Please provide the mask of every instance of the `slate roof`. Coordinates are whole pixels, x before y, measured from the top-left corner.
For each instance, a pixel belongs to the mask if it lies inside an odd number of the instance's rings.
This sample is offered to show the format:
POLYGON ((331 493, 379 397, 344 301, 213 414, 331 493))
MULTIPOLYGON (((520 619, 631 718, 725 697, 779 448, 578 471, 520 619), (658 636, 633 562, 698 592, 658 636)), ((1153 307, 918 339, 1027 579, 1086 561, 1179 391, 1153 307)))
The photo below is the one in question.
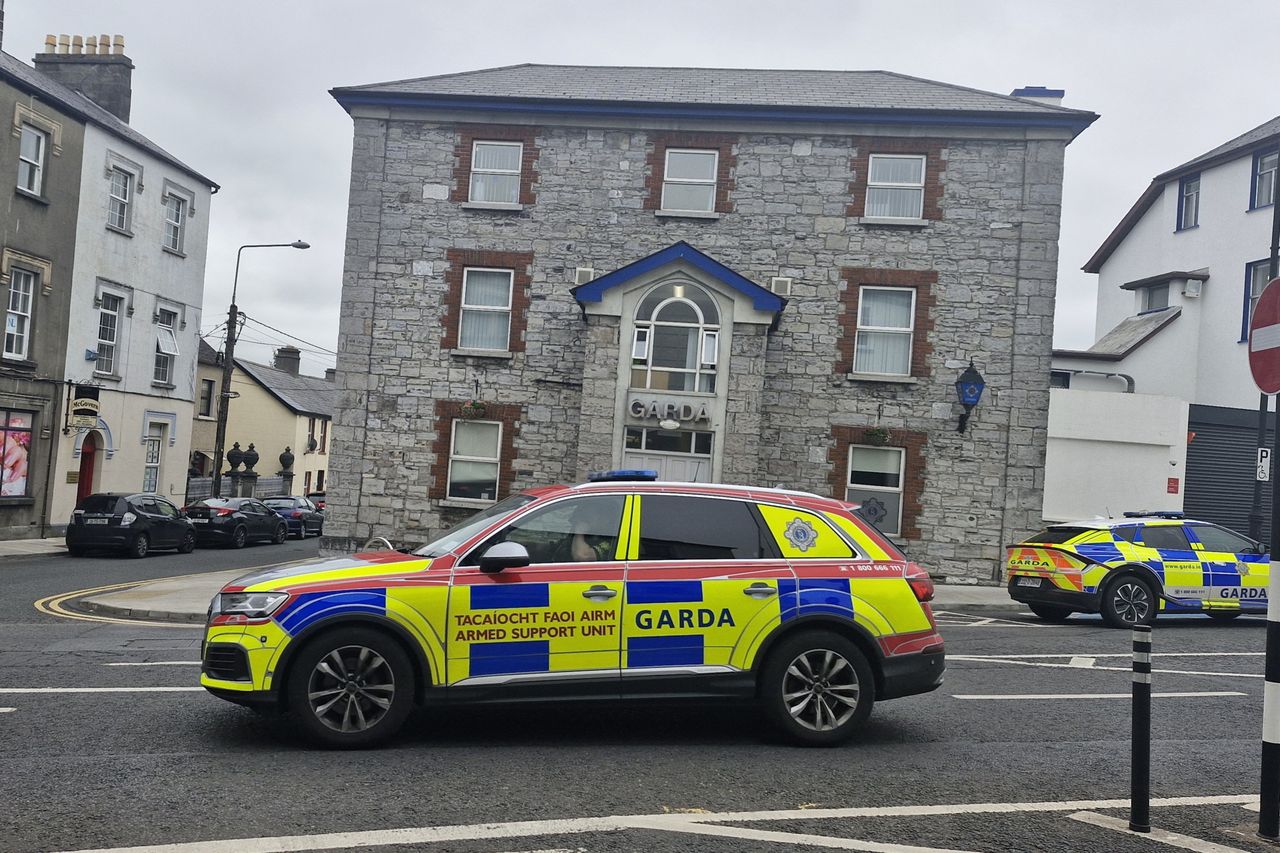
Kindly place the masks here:
POLYGON ((1082 268, 1085 272, 1096 273, 1146 212, 1161 195, 1166 185, 1203 170, 1253 153, 1258 150, 1280 146, 1280 115, 1221 145, 1172 169, 1157 175, 1134 204, 1082 268))
POLYGON ((335 384, 322 378, 303 375, 294 375, 286 371, 236 358, 236 365, 288 408, 297 414, 333 417, 336 413, 339 390, 335 384))
POLYGON ((222 362, 220 353, 216 350, 202 338, 199 339, 198 354, 198 363, 204 365, 221 366, 222 362))
POLYGON ((70 114, 96 125, 146 151, 153 156, 180 169, 216 191, 220 185, 191 168, 86 96, 61 84, 7 53, 0 52, 0 77, 20 89, 37 95, 70 114))
POLYGON ((1181 307, 1169 307, 1164 309, 1144 313, 1126 318, 1086 350, 1053 350, 1053 356, 1091 359, 1105 361, 1121 361, 1157 334, 1181 315, 1181 307))
POLYGON ((1097 114, 885 71, 849 71, 594 66, 525 64, 334 89, 331 93, 342 103, 351 96, 368 93, 422 96, 564 101, 592 103, 613 102, 683 105, 708 105, 874 111, 913 111, 1018 115, 1076 119, 1086 126, 1097 118, 1097 114))

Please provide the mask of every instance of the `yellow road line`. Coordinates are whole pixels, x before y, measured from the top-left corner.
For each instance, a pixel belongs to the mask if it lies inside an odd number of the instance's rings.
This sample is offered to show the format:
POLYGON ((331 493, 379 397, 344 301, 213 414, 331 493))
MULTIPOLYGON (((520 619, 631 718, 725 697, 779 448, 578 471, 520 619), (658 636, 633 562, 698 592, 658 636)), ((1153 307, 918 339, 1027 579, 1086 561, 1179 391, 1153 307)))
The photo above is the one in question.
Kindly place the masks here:
MULTIPOLYGON (((183 623, 151 621, 147 620, 93 615, 68 610, 63 605, 69 600, 81 598, 90 595, 121 590, 146 584, 200 577, 209 573, 191 573, 187 574, 120 583, 62 593, 44 597, 32 603, 36 610, 47 615, 74 620, 116 624, 140 625, 151 627, 192 627, 200 624, 195 622, 183 623)), ((243 568, 245 574, 254 571, 291 566, 313 561, 316 558, 306 558, 297 560, 243 568)))

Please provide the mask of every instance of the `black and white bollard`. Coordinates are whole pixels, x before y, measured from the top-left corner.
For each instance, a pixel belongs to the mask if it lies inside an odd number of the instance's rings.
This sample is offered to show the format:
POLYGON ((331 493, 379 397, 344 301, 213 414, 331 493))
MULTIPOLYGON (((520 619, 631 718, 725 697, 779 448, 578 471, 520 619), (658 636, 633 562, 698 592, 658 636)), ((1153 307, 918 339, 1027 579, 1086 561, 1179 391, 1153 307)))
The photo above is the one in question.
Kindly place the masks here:
MULTIPOLYGON (((1280 840, 1280 606, 1276 603, 1280 594, 1280 568, 1274 558, 1275 550, 1273 546, 1268 585, 1268 597, 1264 694, 1263 707, 1263 737, 1261 761, 1259 836, 1272 841, 1280 840)), ((1273 531, 1278 530, 1273 520, 1273 531)))
POLYGON ((1132 656, 1132 714, 1131 737, 1131 809, 1129 829, 1136 832, 1150 832, 1150 752, 1151 730, 1151 659, 1152 637, 1150 626, 1135 626, 1133 631, 1132 656))

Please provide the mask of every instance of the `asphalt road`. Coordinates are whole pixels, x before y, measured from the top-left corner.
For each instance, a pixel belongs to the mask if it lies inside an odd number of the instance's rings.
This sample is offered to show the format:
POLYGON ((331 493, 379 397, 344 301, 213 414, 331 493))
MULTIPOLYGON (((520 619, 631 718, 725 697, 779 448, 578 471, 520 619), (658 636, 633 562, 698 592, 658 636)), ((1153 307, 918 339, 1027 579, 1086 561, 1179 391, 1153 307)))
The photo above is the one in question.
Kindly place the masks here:
MULTIPOLYGON (((235 552, 197 551, 194 558, 157 556, 141 561, 41 557, 0 567, 0 850, 73 850, 166 844, 170 853, 296 849, 475 851, 782 851, 786 850, 1151 851, 1174 848, 1100 824, 1127 819, 1129 720, 1127 696, 1129 635, 1078 617, 1066 626, 1049 626, 1017 613, 940 614, 950 659, 947 681, 937 693, 879 704, 860 739, 838 749, 802 750, 767 740, 750 709, 538 707, 422 713, 392 746, 371 752, 314 752, 282 728, 198 691, 66 692, 85 687, 190 688, 196 683, 199 631, 188 627, 157 628, 61 620, 35 612, 30 603, 45 595, 136 578, 297 559, 316 547, 313 541, 235 552), (56 688, 50 692, 11 692, 16 688, 56 688)), ((1252 836, 1258 813, 1242 807, 1258 789, 1264 626, 1254 617, 1224 624, 1189 616, 1161 621, 1155 632, 1155 692, 1177 694, 1154 700, 1153 797, 1186 799, 1152 808, 1156 827, 1238 850, 1264 849, 1252 836)))

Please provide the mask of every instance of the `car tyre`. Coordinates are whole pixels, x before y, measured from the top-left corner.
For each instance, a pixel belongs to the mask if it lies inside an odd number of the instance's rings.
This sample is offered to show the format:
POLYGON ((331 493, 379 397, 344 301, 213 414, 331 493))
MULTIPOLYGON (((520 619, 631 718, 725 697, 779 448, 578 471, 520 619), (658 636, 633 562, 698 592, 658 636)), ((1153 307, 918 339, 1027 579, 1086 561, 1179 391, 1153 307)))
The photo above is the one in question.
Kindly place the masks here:
POLYGON ((408 655, 396 641, 381 631, 360 627, 348 627, 326 632, 305 645, 289 669, 285 688, 290 713, 308 739, 325 747, 341 749, 367 748, 382 743, 396 734, 412 709, 416 688, 413 669, 408 655))
POLYGON ((196 544, 196 537, 194 531, 187 531, 184 535, 177 549, 179 554, 190 554, 195 550, 196 544))
POLYGON ((1238 610, 1206 610, 1204 614, 1217 621, 1227 621, 1232 620, 1242 615, 1242 611, 1238 610))
POLYGON ((145 558, 149 551, 149 536, 145 533, 139 532, 130 541, 128 553, 131 558, 145 558))
POLYGON ((765 717, 782 736, 795 744, 807 746, 835 746, 851 738, 871 712, 875 699, 874 675, 864 654, 851 640, 829 631, 810 631, 787 638, 772 650, 761 671, 760 699, 765 717))
POLYGON ((234 528, 231 539, 231 547, 238 549, 245 547, 247 540, 247 529, 241 525, 234 528))
POLYGON ((284 543, 288 537, 288 533, 287 526, 281 523, 276 529, 272 539, 272 543, 278 545, 284 543))
POLYGON ((1100 608, 1100 612, 1105 625, 1116 628, 1131 628, 1138 625, 1151 625, 1155 620, 1158 604, 1153 587, 1148 581, 1136 574, 1122 574, 1104 588, 1100 608))
POLYGON ((1075 611, 1068 607, 1039 603, 1028 603, 1028 607, 1034 615, 1043 620, 1051 622, 1065 622, 1075 611))

